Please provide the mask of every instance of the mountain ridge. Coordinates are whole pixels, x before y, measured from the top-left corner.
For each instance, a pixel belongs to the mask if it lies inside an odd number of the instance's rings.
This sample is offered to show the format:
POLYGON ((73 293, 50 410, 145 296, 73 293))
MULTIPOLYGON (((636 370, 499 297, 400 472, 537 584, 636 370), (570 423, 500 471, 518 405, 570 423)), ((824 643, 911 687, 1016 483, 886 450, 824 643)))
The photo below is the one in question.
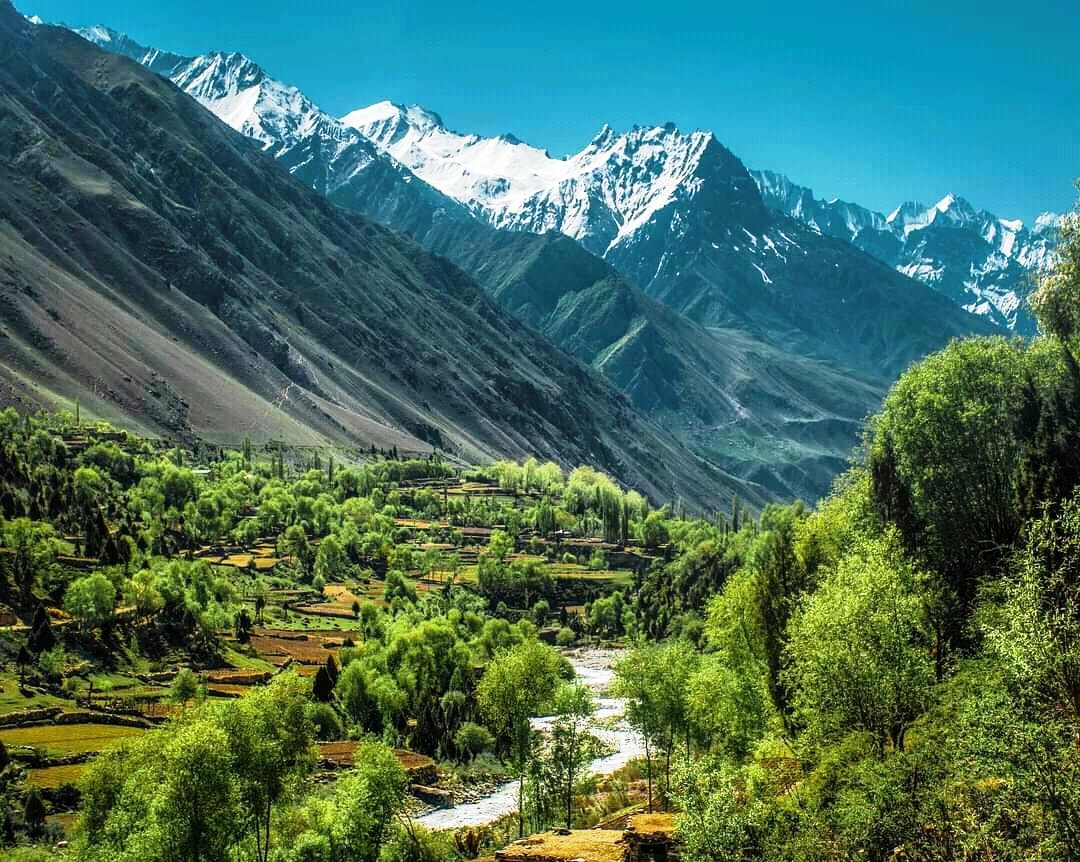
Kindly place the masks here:
POLYGON ((833 240, 768 206, 748 169, 708 131, 682 133, 673 125, 635 127, 621 134, 605 126, 582 151, 557 160, 531 145, 452 132, 427 109, 383 103, 346 114, 343 121, 362 132, 379 148, 494 227, 543 233, 555 229, 577 240, 655 298, 701 325, 737 328, 787 350, 843 365, 886 382, 896 377, 907 365, 956 336, 990 331, 986 324, 928 287, 910 279, 848 243, 833 245, 833 240))
POLYGON ((639 416, 619 392, 495 305, 461 270, 392 231, 345 211, 296 181, 254 143, 230 129, 164 78, 120 55, 109 54, 64 29, 26 23, 5 0, 0 6, 0 250, 4 289, 0 312, 3 400, 26 407, 81 403, 85 411, 169 435, 232 442, 242 433, 254 439, 429 451, 434 446, 467 460, 532 454, 569 464, 590 463, 661 501, 680 498, 695 508, 717 507, 736 492, 759 505, 765 497, 755 486, 727 475, 639 416))
POLYGON ((983 316, 1001 328, 1032 336, 1036 331, 1036 323, 1025 303, 1032 289, 1032 278, 1051 262, 1054 244, 1054 231, 1061 217, 1053 213, 1041 213, 1030 227, 1018 219, 1006 219, 976 208, 962 197, 950 192, 930 207, 916 201, 906 201, 886 215, 846 201, 817 199, 812 190, 791 181, 786 175, 771 171, 751 172, 770 206, 826 234, 849 242, 909 276, 930 285, 973 313, 983 316))
POLYGON ((847 466, 863 420, 878 405, 886 387, 847 370, 785 353, 736 330, 701 327, 646 294, 566 235, 553 231, 543 235, 503 231, 472 223, 448 223, 434 228, 424 244, 473 273, 484 288, 512 312, 617 385, 637 407, 691 447, 779 497, 813 499, 827 492, 833 477, 847 466))

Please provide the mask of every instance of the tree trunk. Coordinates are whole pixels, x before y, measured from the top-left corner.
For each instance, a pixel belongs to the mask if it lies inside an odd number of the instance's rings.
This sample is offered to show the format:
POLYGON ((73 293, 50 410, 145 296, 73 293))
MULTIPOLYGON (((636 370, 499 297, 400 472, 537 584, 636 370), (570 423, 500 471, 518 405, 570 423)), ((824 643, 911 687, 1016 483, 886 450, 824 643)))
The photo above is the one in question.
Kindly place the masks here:
POLYGON ((523 837, 524 831, 524 818, 523 801, 525 774, 524 760, 523 764, 519 770, 518 814, 519 826, 519 839, 523 837))
POLYGON ((566 828, 571 829, 572 813, 572 797, 573 787, 572 772, 568 776, 566 803, 566 828))
POLYGON ((272 803, 268 798, 266 806, 265 837, 263 844, 263 855, 262 862, 267 862, 269 854, 270 844, 271 815, 272 803))
POLYGON ((648 812, 652 814, 653 808, 652 777, 652 763, 648 738, 646 736, 645 741, 645 748, 647 768, 647 788, 648 812))

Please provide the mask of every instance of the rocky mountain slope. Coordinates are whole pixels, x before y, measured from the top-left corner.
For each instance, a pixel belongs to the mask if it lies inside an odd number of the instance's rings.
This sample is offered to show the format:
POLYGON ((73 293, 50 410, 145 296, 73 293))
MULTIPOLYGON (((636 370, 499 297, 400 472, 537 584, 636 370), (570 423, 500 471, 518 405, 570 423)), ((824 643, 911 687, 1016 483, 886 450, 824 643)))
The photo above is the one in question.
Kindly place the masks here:
POLYGON ((639 415, 614 388, 498 307, 463 272, 394 233, 330 204, 168 82, 136 63, 101 50, 65 29, 29 24, 4 0, 0 4, 0 377, 4 402, 54 406, 80 400, 85 411, 127 420, 146 430, 236 443, 241 438, 378 445, 422 452, 434 445, 468 459, 532 453, 570 463, 592 463, 662 500, 678 496, 699 507, 726 503, 733 490, 758 501, 761 494, 700 459, 639 415))
POLYGON ((350 113, 341 119, 415 174, 495 227, 536 232, 558 231, 577 240, 655 298, 701 325, 736 328, 788 351, 838 363, 883 381, 954 336, 989 330, 988 326, 925 285, 911 280, 859 250, 768 207, 745 165, 709 132, 682 133, 672 125, 635 128, 620 134, 605 126, 583 150, 560 160, 511 136, 487 138, 450 131, 434 112, 383 102, 350 113))
POLYGON ((555 343, 605 375, 633 400, 634 405, 696 450, 783 499, 813 499, 826 492, 834 476, 846 466, 863 420, 879 404, 884 387, 836 366, 786 353, 738 330, 701 327, 648 296, 575 241, 554 231, 543 235, 494 229, 475 224, 449 223, 435 227, 426 238, 428 246, 472 272, 492 296, 555 343))
POLYGON ((829 236, 849 242, 909 276, 931 286, 963 307, 999 326, 1026 335, 1033 335, 1037 326, 1025 302, 1032 289, 1034 275, 1050 263, 1059 216, 1045 212, 1029 227, 1019 220, 1004 219, 984 210, 977 210, 967 201, 950 193, 931 207, 917 202, 906 202, 887 215, 845 201, 816 199, 811 189, 795 184, 784 175, 769 171, 754 171, 753 176, 769 206, 829 236))
POLYGON ((273 78, 243 54, 216 52, 190 57, 143 46, 126 36, 101 25, 76 29, 81 36, 107 50, 128 57, 169 79, 234 129, 258 142, 263 151, 275 158, 301 182, 346 207, 414 235, 442 221, 470 218, 463 205, 432 188, 395 160, 379 152, 366 138, 318 108, 299 89, 273 78))

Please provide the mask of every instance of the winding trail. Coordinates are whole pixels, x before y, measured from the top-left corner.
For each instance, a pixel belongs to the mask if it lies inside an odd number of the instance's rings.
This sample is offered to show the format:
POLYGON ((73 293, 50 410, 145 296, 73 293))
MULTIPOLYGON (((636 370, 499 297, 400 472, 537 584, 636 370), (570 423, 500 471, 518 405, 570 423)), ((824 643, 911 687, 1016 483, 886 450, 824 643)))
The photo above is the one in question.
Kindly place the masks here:
MULTIPOLYGON (((589 687, 596 697, 597 710, 593 722, 592 732, 610 746, 614 753, 591 762, 590 771, 602 775, 612 774, 633 759, 644 756, 644 750, 640 738, 622 718, 625 707, 623 700, 608 696, 608 689, 614 677, 612 665, 622 653, 612 650, 584 649, 566 652, 566 656, 574 668, 579 680, 589 687)), ((414 820, 432 830, 448 830, 462 827, 486 825, 515 812, 517 808, 518 781, 503 783, 491 794, 481 800, 433 810, 418 817, 414 820)), ((545 731, 552 727, 553 717, 535 717, 532 722, 534 728, 545 731)))

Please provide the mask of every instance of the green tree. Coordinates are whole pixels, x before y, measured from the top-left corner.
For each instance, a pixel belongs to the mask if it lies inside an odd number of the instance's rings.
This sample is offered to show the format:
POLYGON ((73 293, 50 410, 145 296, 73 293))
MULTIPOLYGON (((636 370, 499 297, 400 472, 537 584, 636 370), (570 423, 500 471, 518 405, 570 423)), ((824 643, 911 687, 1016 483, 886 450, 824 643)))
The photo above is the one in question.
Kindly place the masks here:
POLYGON ((533 745, 530 717, 537 714, 550 702, 560 678, 561 659, 554 650, 535 640, 527 640, 495 656, 486 668, 477 687, 477 704, 490 725, 507 742, 519 779, 519 802, 518 809, 519 835, 523 835, 524 829, 523 797, 526 771, 533 756, 533 745))
POLYGON ((867 540, 841 560, 792 619, 787 677, 795 693, 794 705, 801 722, 820 740, 851 730, 863 730, 872 735, 879 754, 883 756, 887 745, 902 752, 908 728, 927 706, 935 677, 920 579, 894 543, 882 538, 867 540))
POLYGON ((456 749, 461 757, 471 759, 491 748, 494 742, 494 738, 488 730, 482 726, 473 722, 464 722, 457 730, 454 740, 456 749))
POLYGON ((270 852, 272 814, 274 805, 300 786, 301 781, 311 770, 315 762, 311 749, 313 730, 307 711, 307 685, 293 673, 277 676, 269 686, 257 688, 242 698, 225 704, 214 717, 214 722, 224 730, 232 759, 233 787, 243 808, 255 839, 258 862, 267 862, 270 852))
POLYGON ((585 685, 578 683, 564 683, 556 690, 552 703, 554 719, 551 726, 550 757, 560 781, 560 792, 565 803, 565 827, 570 828, 572 824, 574 793, 585 769, 598 753, 600 747, 599 740, 588 731, 596 708, 591 692, 585 685))
POLYGON ((1080 212, 1075 210, 1063 217, 1057 240, 1053 266, 1040 278, 1037 290, 1033 292, 1029 300, 1042 331, 1059 339, 1071 346, 1080 332, 1080 212))
POLYGON ((320 578, 325 582, 331 582, 341 579, 347 563, 347 559, 341 545, 334 536, 330 535, 322 539, 315 556, 314 571, 315 577, 320 578))
POLYGON ((170 697, 174 702, 184 705, 189 701, 196 699, 200 693, 200 685, 198 676, 189 668, 184 667, 178 671, 170 687, 170 697))
POLYGON ((655 678, 656 663, 653 657, 653 645, 638 645, 631 649, 614 664, 615 680, 611 690, 614 696, 624 698, 626 702, 625 716, 630 725, 641 735, 645 750, 648 811, 653 811, 653 753, 664 732, 663 718, 655 678))
POLYGON ((303 526, 299 524, 293 524, 285 529, 278 541, 278 551, 281 555, 292 557, 305 575, 310 575, 313 561, 310 544, 303 526))
POLYGON ((361 743, 354 756, 355 767, 336 781, 332 797, 335 814, 331 830, 331 839, 335 858, 347 862, 376 862, 384 844, 392 834, 393 819, 403 804, 408 783, 405 772, 392 751, 384 746, 372 743, 361 743))
POLYGON ((1016 483, 1024 447, 1017 435, 1017 410, 1023 402, 1031 357, 1020 344, 1001 337, 959 340, 910 369, 895 385, 870 430, 869 459, 875 497, 884 516, 896 526, 907 550, 926 559, 929 568, 943 578, 943 592, 957 604, 951 620, 952 640, 960 638, 963 622, 973 603, 979 578, 998 567, 1019 533, 1016 483))
POLYGON ((111 620, 115 606, 116 591, 111 581, 99 571, 71 582, 65 594, 64 605, 66 610, 83 626, 90 628, 101 626, 111 620))
POLYGON ((157 577, 150 569, 142 569, 126 582, 124 592, 125 601, 136 609, 136 613, 141 620, 147 621, 164 607, 164 599, 157 587, 157 577))
POLYGON ((744 759, 764 733, 770 718, 775 714, 769 688, 769 675, 756 573, 745 568, 734 575, 710 605, 705 628, 705 639, 709 650, 703 657, 699 668, 690 679, 687 690, 688 713, 695 734, 708 750, 715 744, 738 763, 744 759))
POLYGON ((44 574, 54 566, 57 549, 57 539, 55 531, 50 524, 25 518, 19 518, 2 523, 2 533, 3 545, 12 552, 12 572, 23 603, 29 603, 34 588, 41 580, 44 574))

